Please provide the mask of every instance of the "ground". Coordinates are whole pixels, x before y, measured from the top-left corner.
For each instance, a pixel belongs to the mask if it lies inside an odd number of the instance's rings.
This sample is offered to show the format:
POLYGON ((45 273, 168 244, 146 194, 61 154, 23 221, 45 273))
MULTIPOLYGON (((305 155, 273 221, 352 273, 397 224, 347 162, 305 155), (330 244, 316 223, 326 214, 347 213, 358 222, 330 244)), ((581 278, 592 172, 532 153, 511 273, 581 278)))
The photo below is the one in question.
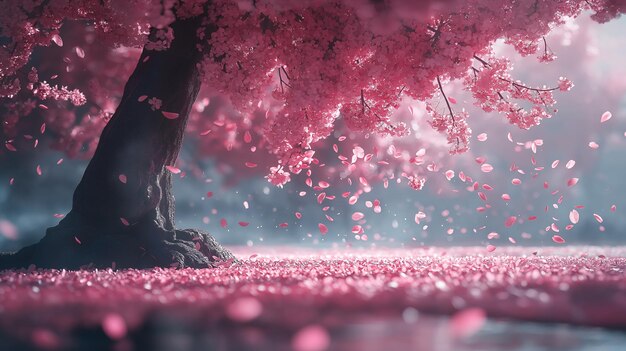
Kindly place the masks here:
POLYGON ((217 269, 91 270, 75 271, 37 270, 7 271, 0 273, 0 343, 14 349, 44 348, 101 349, 128 350, 348 350, 431 350, 495 350, 620 350, 626 341, 626 247, 578 247, 499 247, 492 253, 481 247, 394 249, 334 249, 319 250, 284 247, 234 249, 240 262, 224 261, 217 269))

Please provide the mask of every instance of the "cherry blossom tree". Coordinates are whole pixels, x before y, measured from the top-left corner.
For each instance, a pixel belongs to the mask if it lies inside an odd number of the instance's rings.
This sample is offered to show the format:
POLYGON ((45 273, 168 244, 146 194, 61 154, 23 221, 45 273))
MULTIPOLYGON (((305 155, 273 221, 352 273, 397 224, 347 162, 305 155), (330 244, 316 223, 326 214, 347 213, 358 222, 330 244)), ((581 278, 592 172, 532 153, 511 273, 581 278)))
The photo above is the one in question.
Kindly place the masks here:
MULTIPOLYGON (((499 111, 510 123, 527 130, 551 115, 556 103, 553 92, 570 90, 572 83, 566 78, 540 86, 531 86, 514 78, 508 58, 495 55, 492 45, 501 38, 523 55, 536 55, 541 62, 555 59, 543 37, 554 27, 588 9, 599 23, 618 16, 626 7, 623 0, 556 1, 552 0, 524 0, 504 3, 493 0, 454 1, 286 0, 196 0, 168 1, 14 0, 4 4, 0 19, 0 95, 2 131, 7 152, 16 152, 37 137, 17 138, 36 124, 41 135, 47 128, 57 137, 56 145, 74 156, 93 156, 74 194, 72 211, 37 244, 1 258, 0 267, 105 267, 208 267, 213 261, 235 259, 206 232, 174 229, 174 201, 171 188, 172 176, 182 171, 175 166, 187 121, 191 121, 188 131, 199 134, 208 145, 221 145, 232 151, 244 147, 254 151, 264 149, 275 158, 266 178, 279 187, 303 171, 310 175, 313 166, 320 163, 313 148, 340 124, 353 132, 398 138, 409 134, 408 122, 391 118, 404 98, 425 102, 425 113, 414 114, 415 118, 427 118, 432 128, 445 136, 451 155, 468 151, 471 133, 468 111, 446 94, 446 83, 457 80, 483 111, 499 111), (209 97, 218 94, 224 102, 216 106, 209 97)), ((419 190, 425 183, 417 172, 408 170, 402 175, 409 186, 419 190)), ((251 160, 234 160, 248 169, 259 166, 251 160)), ((419 154, 408 160, 408 164, 419 164, 419 154)), ((356 149, 355 158, 367 157, 356 149)))

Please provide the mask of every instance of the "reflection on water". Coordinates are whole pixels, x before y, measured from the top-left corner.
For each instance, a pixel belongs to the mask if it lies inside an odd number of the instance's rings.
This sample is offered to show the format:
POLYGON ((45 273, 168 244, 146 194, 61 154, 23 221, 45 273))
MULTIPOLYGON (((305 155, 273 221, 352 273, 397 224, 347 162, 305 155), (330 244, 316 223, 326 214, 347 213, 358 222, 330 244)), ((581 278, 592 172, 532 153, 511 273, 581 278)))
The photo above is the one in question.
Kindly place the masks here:
MULTIPOLYGON (((328 350, 349 351, 381 351, 404 350, 427 351, 473 351, 477 350, 494 351, 506 350, 511 351, 624 351, 626 346, 626 332, 599 328, 573 326, 562 324, 550 324, 497 320, 489 319, 476 334, 462 339, 453 339, 449 333, 449 317, 424 315, 412 315, 407 317, 405 312, 404 319, 400 317, 351 316, 347 318, 341 315, 329 316, 323 325, 329 331, 330 341, 328 350)), ((151 326, 144 330, 141 344, 134 344, 140 349, 147 347, 155 351, 178 350, 196 351, 203 350, 293 350, 293 331, 282 328, 276 328, 270 325, 220 326, 203 331, 201 326, 185 325, 185 321, 164 317, 159 317, 152 320, 151 326)))

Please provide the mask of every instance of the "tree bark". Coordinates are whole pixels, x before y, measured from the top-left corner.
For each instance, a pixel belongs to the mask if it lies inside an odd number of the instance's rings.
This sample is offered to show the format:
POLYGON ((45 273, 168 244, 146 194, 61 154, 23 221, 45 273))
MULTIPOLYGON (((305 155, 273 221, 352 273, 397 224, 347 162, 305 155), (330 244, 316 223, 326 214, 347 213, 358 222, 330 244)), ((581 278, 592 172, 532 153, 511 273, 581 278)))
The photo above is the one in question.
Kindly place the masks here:
POLYGON ((182 144, 184 131, 190 110, 199 90, 200 80, 197 66, 201 58, 196 32, 200 27, 200 18, 175 21, 171 26, 175 37, 168 50, 157 51, 144 49, 137 66, 126 84, 121 102, 112 118, 103 130, 97 149, 74 193, 72 210, 57 226, 48 229, 46 235, 39 243, 25 248, 15 254, 0 257, 0 268, 26 267, 34 263, 37 267, 77 269, 84 266, 130 268, 167 267, 209 267, 215 259, 226 260, 233 258, 232 254, 220 246, 209 234, 194 230, 176 230, 174 226, 174 197, 172 191, 172 174, 164 166, 174 165, 182 144), (151 97, 163 101, 160 110, 154 110, 148 102, 151 97), (179 114, 177 118, 167 119, 162 111, 179 114), (120 175, 126 176, 126 184, 120 180, 120 175), (141 96, 148 96, 143 102, 138 101, 141 96))

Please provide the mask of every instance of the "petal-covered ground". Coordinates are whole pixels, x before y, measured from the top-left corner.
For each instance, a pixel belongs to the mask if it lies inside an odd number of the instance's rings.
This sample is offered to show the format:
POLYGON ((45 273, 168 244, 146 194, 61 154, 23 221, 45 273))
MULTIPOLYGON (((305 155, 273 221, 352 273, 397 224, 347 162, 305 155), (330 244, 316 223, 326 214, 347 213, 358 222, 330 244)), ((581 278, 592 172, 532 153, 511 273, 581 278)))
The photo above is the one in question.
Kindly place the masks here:
POLYGON ((484 248, 455 248, 316 250, 276 247, 235 250, 241 262, 225 262, 215 269, 197 270, 90 270, 74 272, 49 270, 10 271, 0 272, 0 342, 15 349, 36 346, 40 348, 90 348, 101 345, 119 350, 145 349, 222 350, 373 350, 432 349, 435 344, 438 350, 481 349, 521 349, 539 335, 540 343, 571 350, 586 350, 586 344, 621 347, 626 341, 626 247, 509 248, 501 247, 490 253, 484 248), (509 337, 502 339, 494 330, 505 332, 509 337), (580 326, 557 326, 556 322, 580 326), (506 322, 501 319, 533 322, 506 322), (488 342, 498 341, 497 348, 488 342), (548 331, 558 332, 556 338, 548 331), (452 317, 437 317, 441 313, 452 317))

